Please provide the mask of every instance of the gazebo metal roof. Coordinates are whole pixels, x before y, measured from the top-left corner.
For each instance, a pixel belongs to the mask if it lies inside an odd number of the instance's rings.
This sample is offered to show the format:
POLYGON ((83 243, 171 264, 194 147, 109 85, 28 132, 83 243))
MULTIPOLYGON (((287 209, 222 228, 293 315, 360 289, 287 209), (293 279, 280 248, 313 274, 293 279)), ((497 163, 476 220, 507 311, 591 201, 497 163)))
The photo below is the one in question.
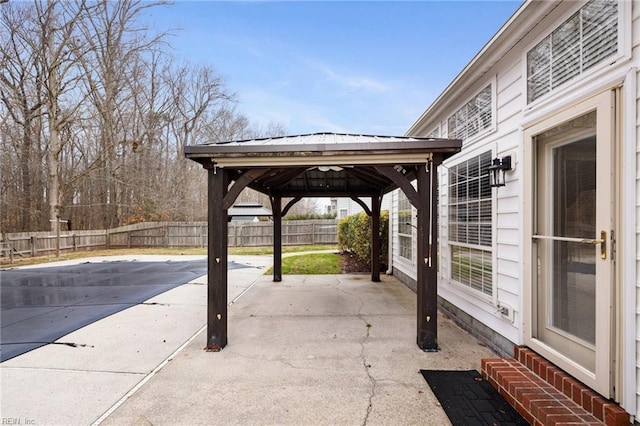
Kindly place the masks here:
POLYGON ((452 142, 456 140, 446 139, 423 138, 417 137, 351 134, 322 132, 318 133, 252 139, 209 143, 189 147, 190 151, 202 147, 209 147, 213 146, 224 147, 229 151, 239 148, 246 151, 250 146, 253 153, 257 147, 263 147, 267 151, 273 151, 275 146, 283 147, 304 145, 315 151, 324 150, 332 147, 339 150, 360 149, 371 144, 388 149, 403 146, 407 148, 414 146, 421 147, 425 141, 452 142))
POLYGON ((459 151, 461 144, 460 140, 391 136, 327 133, 309 134, 213 143, 185 147, 186 157, 210 167, 221 167, 231 170, 230 178, 235 181, 248 171, 255 168, 249 187, 266 194, 284 197, 332 197, 347 196, 354 197, 384 194, 398 187, 397 183, 380 169, 393 167, 411 180, 418 165, 424 165, 434 153, 441 153, 446 157, 459 151))

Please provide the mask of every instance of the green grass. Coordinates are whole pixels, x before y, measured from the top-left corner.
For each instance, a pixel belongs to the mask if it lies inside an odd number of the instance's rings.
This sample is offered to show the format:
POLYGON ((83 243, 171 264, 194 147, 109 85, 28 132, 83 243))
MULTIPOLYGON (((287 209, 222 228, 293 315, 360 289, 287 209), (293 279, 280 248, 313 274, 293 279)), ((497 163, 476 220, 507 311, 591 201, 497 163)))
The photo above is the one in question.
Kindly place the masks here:
MULTIPOLYGON (((338 254, 330 253, 317 253, 313 254, 304 254, 282 258, 282 274, 310 275, 333 274, 341 274, 343 269, 342 259, 338 254)), ((271 267, 264 275, 274 274, 271 267)))
MULTIPOLYGON (((269 255, 273 254, 273 246, 264 246, 262 247, 228 247, 228 254, 233 255, 269 255)), ((337 245, 333 244, 334 245, 310 245, 288 246, 282 246, 282 253, 294 253, 311 251, 332 250, 337 250, 337 245)))

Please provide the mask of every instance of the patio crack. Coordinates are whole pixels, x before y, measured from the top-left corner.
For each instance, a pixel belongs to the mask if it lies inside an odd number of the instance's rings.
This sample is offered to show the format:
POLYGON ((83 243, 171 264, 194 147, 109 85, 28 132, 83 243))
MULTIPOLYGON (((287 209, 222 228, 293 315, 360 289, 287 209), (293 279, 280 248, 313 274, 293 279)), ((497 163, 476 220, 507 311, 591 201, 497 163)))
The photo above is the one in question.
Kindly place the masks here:
POLYGON ((367 376, 370 382, 368 403, 366 413, 361 426, 366 426, 368 423, 370 415, 372 410, 373 400, 376 394, 377 381, 372 375, 370 370, 372 366, 367 360, 365 353, 365 345, 370 336, 370 330, 372 326, 364 317, 361 312, 364 306, 364 302, 360 295, 349 292, 342 288, 337 289, 342 292, 358 299, 360 303, 360 305, 355 316, 364 322, 366 329, 366 333, 360 344, 361 348, 360 357, 367 376))
POLYGON ((363 426, 367 425, 372 410, 373 398, 375 397, 376 391, 377 381, 372 375, 370 370, 372 365, 367 361, 365 354, 365 344, 369 337, 370 333, 371 324, 366 321, 359 313, 358 317, 363 320, 366 326, 366 334, 361 343, 361 350, 360 355, 362 362, 364 368, 367 376, 370 382, 368 404, 365 416, 362 423, 363 426))

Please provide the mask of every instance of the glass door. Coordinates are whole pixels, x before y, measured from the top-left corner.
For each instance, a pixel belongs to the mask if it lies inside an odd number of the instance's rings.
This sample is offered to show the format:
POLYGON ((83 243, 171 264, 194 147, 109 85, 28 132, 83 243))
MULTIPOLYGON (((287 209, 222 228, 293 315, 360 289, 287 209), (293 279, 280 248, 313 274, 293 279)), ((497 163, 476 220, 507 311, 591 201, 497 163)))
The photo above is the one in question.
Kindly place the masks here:
POLYGON ((532 307, 530 344, 536 349, 583 382, 606 396, 610 396, 611 359, 613 312, 611 304, 613 291, 611 241, 613 229, 613 171, 611 163, 613 142, 612 133, 611 93, 605 93, 528 131, 532 146, 534 171, 532 237, 532 307))

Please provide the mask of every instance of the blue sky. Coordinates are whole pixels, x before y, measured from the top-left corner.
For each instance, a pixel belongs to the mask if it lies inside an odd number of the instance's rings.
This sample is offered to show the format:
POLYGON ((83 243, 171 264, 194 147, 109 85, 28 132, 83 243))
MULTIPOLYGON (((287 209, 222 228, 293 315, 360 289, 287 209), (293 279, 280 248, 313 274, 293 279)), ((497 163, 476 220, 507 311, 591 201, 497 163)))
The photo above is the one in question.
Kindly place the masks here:
POLYGON ((171 39, 177 57, 199 64, 211 65, 224 77, 228 90, 237 93, 237 110, 247 116, 250 122, 264 127, 270 122, 282 123, 289 135, 327 131, 371 134, 402 135, 520 6, 521 1, 354 1, 244 2, 177 1, 174 5, 149 12, 157 29, 180 28, 171 39))

